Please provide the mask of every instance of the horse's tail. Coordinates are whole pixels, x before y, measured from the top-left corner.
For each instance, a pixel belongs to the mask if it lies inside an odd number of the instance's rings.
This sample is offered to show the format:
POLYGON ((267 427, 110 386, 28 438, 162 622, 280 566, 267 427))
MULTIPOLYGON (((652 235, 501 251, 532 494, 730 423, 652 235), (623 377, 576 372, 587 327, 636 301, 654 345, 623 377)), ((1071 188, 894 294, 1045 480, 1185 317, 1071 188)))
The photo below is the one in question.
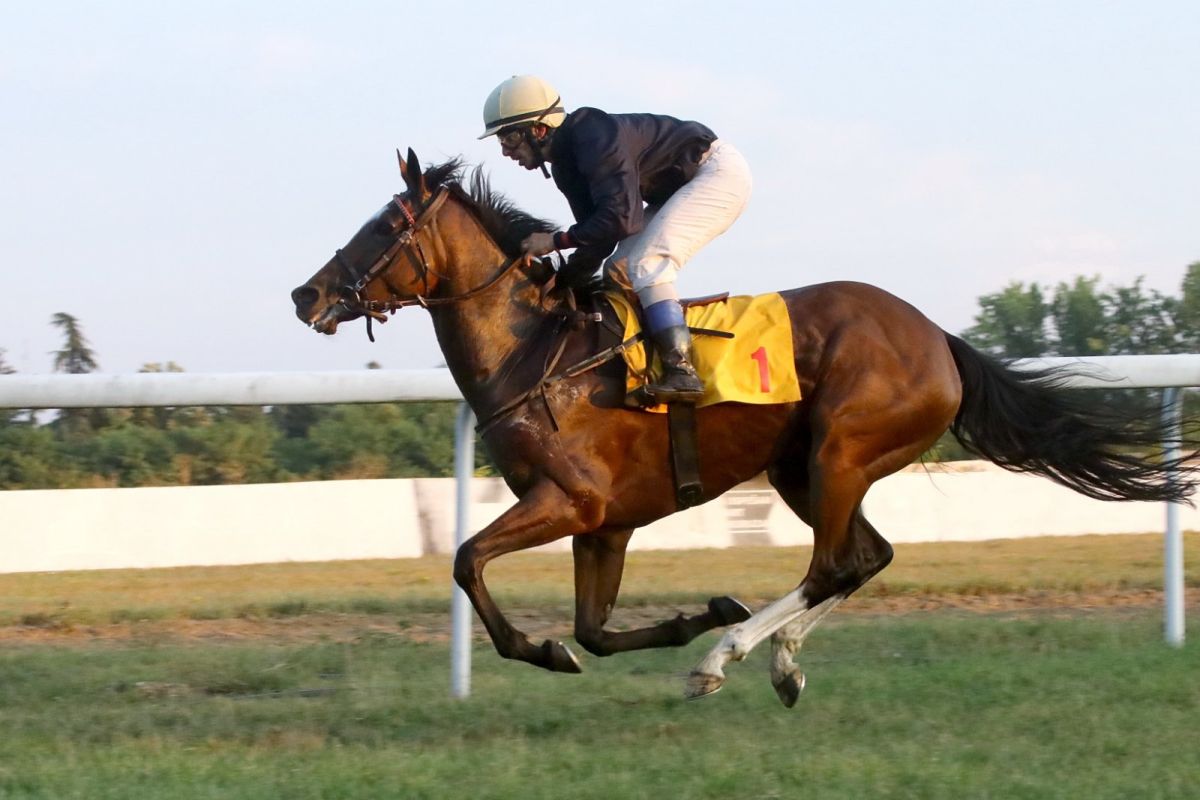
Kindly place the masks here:
POLYGON ((1006 469, 1043 475, 1087 496, 1104 500, 1169 501, 1188 502, 1197 482, 1196 441, 1181 442, 1188 454, 1176 459, 1164 459, 1157 455, 1168 433, 1158 411, 1124 413, 1086 403, 1080 393, 1063 388, 1068 374, 1056 369, 1018 370, 982 353, 955 336, 945 334, 963 385, 962 403, 950 429, 964 447, 1006 469))

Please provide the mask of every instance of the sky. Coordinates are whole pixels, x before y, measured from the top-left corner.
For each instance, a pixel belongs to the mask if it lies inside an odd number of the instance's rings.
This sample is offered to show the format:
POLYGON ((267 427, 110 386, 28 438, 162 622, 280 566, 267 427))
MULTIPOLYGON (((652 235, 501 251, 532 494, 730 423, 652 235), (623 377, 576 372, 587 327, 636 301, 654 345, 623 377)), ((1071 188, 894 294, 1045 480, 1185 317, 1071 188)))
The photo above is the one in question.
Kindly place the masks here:
POLYGON ((972 325, 979 297, 1017 281, 1054 285, 1081 275, 1178 294, 1185 267, 1200 257, 1200 4, 1190 0, 1089 1, 717 2, 560 3, 374 2, 27 2, 0 0, 0 269, 5 285, 0 341, 6 363, 23 373, 49 373, 62 336, 49 322, 57 311, 77 316, 104 373, 132 373, 148 363, 175 362, 191 373, 362 369, 370 361, 394 369, 424 369, 442 364, 427 311, 403 310, 368 341, 361 322, 343 325, 333 338, 313 333, 295 318, 289 296, 401 188, 394 149, 412 147, 426 164, 459 156, 486 169, 496 187, 527 211, 568 225, 570 210, 550 182, 502 158, 494 140, 479 143, 484 98, 512 74, 535 73, 555 86, 569 109, 588 104, 613 112, 653 112, 702 121, 745 153, 754 175, 754 194, 740 221, 687 264, 678 282, 682 295, 759 293, 843 278, 876 284, 907 300, 952 333, 972 325))

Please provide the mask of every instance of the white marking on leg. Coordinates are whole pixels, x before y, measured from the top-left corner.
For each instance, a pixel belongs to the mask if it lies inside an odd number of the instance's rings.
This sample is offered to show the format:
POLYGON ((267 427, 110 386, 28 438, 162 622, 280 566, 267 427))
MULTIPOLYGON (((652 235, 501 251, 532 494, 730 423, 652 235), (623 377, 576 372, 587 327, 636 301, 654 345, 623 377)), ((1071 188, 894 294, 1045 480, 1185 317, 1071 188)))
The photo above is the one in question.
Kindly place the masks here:
POLYGON ((772 635, 772 653, 770 669, 773 684, 777 684, 795 669, 794 656, 800 649, 804 641, 814 628, 835 608, 844 600, 844 596, 835 595, 799 615, 786 623, 772 635))
POLYGON ((723 668, 728 662, 742 660, 759 643, 785 624, 805 612, 802 583, 801 586, 727 631, 719 642, 701 661, 692 672, 723 677, 723 668))

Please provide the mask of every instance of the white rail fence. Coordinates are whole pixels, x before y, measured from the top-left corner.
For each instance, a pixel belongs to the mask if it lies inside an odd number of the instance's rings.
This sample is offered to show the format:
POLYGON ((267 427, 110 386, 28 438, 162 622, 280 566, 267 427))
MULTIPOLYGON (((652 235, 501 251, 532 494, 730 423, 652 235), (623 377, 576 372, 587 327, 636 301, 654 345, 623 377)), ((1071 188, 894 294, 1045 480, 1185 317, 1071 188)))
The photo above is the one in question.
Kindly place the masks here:
MULTIPOLYGON (((142 373, 131 375, 0 375, 0 408, 40 409, 107 407, 316 404, 462 400, 447 369, 428 370, 374 370, 347 372, 195 374, 183 373, 142 373)), ((1072 367, 1077 373, 1067 383, 1078 388, 1164 388, 1163 414, 1177 439, 1182 403, 1180 387, 1200 386, 1200 354, 1036 359, 1019 362, 1020 367, 1072 367)), ((1181 646, 1184 639, 1182 536, 1177 506, 1166 503, 1164 550, 1164 632, 1167 643, 1181 646)), ((456 548, 470 533, 468 489, 474 457, 474 416, 463 403, 458 414, 456 438, 456 548)), ((470 609, 464 594, 455 586, 452 604, 452 693, 464 697, 469 690, 470 609)), ((1178 450, 1178 443, 1164 442, 1165 448, 1178 450)))

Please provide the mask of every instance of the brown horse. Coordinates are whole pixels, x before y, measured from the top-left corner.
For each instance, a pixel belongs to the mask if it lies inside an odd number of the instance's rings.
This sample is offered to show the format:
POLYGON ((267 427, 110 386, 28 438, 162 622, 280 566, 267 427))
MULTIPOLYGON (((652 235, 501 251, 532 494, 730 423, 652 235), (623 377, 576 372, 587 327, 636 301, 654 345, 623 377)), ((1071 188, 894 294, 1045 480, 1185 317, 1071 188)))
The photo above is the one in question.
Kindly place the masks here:
POLYGON ((561 641, 535 644, 509 623, 493 601, 482 576, 486 563, 499 556, 571 536, 573 540, 576 600, 575 639, 596 656, 643 648, 682 645, 714 627, 734 625, 688 677, 686 695, 694 698, 716 691, 724 680, 723 667, 772 637, 771 681, 785 705, 795 703, 804 681, 792 659, 810 630, 832 609, 890 562, 893 549, 863 516, 860 505, 872 483, 913 462, 949 428, 971 450, 1007 468, 1044 475, 1091 497, 1116 500, 1185 500, 1196 482, 1187 464, 1145 457, 1164 435, 1156 417, 1120 418, 1084 405, 1059 387, 1061 375, 1016 371, 972 349, 896 297, 864 283, 838 282, 784 291, 803 400, 779 405, 720 404, 696 410, 704 502, 764 471, 786 504, 813 529, 813 557, 798 588, 752 616, 735 600, 715 597, 702 614, 621 632, 605 629, 617 597, 627 545, 635 529, 676 511, 666 416, 624 408, 622 371, 611 364, 596 369, 569 371, 601 347, 601 326, 563 324, 570 315, 563 296, 545 292, 547 269, 519 257, 519 242, 532 231, 554 229, 493 194, 477 170, 469 191, 461 187, 457 160, 423 171, 411 150, 400 168, 407 186, 292 296, 300 320, 329 335, 341 321, 417 304, 428 308, 450 372, 480 421, 485 444, 519 501, 458 549, 453 575, 473 603, 500 655, 556 671, 579 672, 579 661, 561 641), (1168 471, 1183 468, 1184 480, 1170 481, 1168 471))

